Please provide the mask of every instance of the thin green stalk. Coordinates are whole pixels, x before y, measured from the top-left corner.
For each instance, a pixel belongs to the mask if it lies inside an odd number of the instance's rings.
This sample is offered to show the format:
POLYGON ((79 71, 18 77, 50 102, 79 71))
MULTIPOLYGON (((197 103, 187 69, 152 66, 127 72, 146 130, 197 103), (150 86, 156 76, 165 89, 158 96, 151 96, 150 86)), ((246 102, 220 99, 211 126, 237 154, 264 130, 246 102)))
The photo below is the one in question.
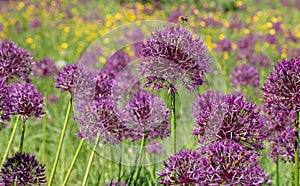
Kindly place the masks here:
POLYGON ((176 123, 175 106, 175 93, 171 93, 171 151, 174 155, 176 151, 176 123))
POLYGON ((22 154, 23 148, 24 139, 25 135, 25 129, 26 125, 25 124, 26 120, 24 120, 22 124, 22 131, 21 135, 20 144, 19 153, 22 154))
POLYGON ((82 186, 85 186, 86 184, 89 173, 93 159, 95 152, 97 145, 98 147, 99 139, 99 135, 97 135, 96 143, 95 144, 92 150, 88 163, 86 171, 84 177, 82 184, 82 186))
POLYGON ((294 174, 295 172, 294 180, 295 180, 294 182, 295 186, 299 186, 299 131, 300 115, 300 111, 298 111, 297 114, 295 125, 295 169, 294 174))
POLYGON ((276 182, 277 186, 279 186, 280 185, 279 180, 280 180, 279 177, 279 158, 277 155, 276 169, 276 182))
POLYGON ((48 186, 51 186, 52 184, 57 165, 61 151, 62 145, 66 130, 68 123, 71 110, 72 106, 72 98, 70 98, 70 101, 69 101, 66 115, 63 127, 60 138, 57 150, 55 159, 51 174, 48 184, 48 186))
POLYGON ((105 161, 103 156, 101 159, 101 170, 102 168, 101 172, 102 170, 101 183, 103 183, 104 185, 105 181, 105 171, 104 173, 105 167, 105 161))
POLYGON ((70 165, 68 171, 64 180, 62 186, 65 186, 66 185, 70 175, 73 169, 75 163, 81 150, 83 142, 84 142, 84 139, 81 139, 78 145, 76 152, 70 165))
POLYGON ((47 116, 44 116, 43 119, 43 129, 42 127, 43 135, 41 149, 41 158, 42 162, 45 162, 45 154, 46 144, 47 132, 46 134, 47 126, 47 116))
POLYGON ((6 160, 7 156, 13 140, 15 135, 18 124, 18 122, 20 117, 18 114, 16 121, 14 125, 13 130, 12 132, 7 146, 5 151, 1 164, 1 168, 2 166, 6 160))
POLYGON ((113 158, 113 154, 111 146, 110 149, 108 150, 110 150, 109 154, 110 158, 109 163, 109 167, 110 181, 114 180, 113 179, 113 160, 112 162, 113 158))
POLYGON ((151 181, 154 183, 156 182, 153 172, 154 172, 153 165, 151 164, 149 156, 151 156, 149 154, 146 156, 147 162, 149 165, 148 166, 148 170, 150 174, 151 181))
POLYGON ((145 134, 143 134, 141 142, 139 151, 137 157, 137 159, 138 157, 137 162, 134 175, 135 180, 136 182, 139 176, 141 162, 142 158, 142 154, 145 143, 145 134))

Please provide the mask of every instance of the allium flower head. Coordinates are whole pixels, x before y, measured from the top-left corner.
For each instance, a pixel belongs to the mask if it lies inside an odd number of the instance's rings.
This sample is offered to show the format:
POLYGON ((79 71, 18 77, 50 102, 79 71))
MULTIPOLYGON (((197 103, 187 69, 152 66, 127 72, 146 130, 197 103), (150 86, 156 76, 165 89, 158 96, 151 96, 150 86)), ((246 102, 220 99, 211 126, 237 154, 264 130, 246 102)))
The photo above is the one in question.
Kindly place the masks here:
POLYGON ((216 51, 219 52, 230 52, 232 49, 232 43, 229 39, 226 38, 218 40, 216 44, 217 44, 216 51))
POLYGON ((86 105, 81 105, 78 109, 79 115, 74 117, 78 124, 80 131, 78 134, 78 136, 85 139, 89 141, 95 140, 99 137, 99 142, 115 144, 118 144, 121 140, 125 138, 125 132, 127 131, 126 127, 119 119, 116 113, 114 112, 115 108, 111 100, 107 99, 101 99, 96 102, 91 102, 86 105))
POLYGON ((276 110, 281 110, 281 112, 286 112, 287 116, 291 113, 295 113, 300 111, 300 58, 291 58, 290 60, 284 59, 275 66, 274 71, 268 77, 263 88, 262 88, 264 95, 264 106, 271 114, 275 114, 276 110))
POLYGON ((210 142, 213 139, 206 139, 216 135, 216 133, 219 129, 223 120, 226 109, 225 100, 226 96, 218 92, 208 91, 207 92, 203 94, 198 96, 196 101, 193 105, 191 112, 193 115, 197 124, 197 127, 195 128, 194 135, 201 138, 199 138, 199 142, 202 143, 210 142))
POLYGON ((31 72, 31 67, 33 63, 33 56, 26 50, 18 47, 15 43, 6 41, 3 41, 0 47, 0 78, 11 79, 9 78, 17 77, 21 79, 22 80, 29 82, 30 80, 29 76, 31 72))
POLYGON ((74 78, 77 68, 78 70, 78 65, 76 64, 69 64, 65 66, 64 66, 62 70, 60 70, 58 74, 55 78, 56 84, 55 82, 55 87, 58 88, 60 88, 62 92, 65 91, 67 91, 71 93, 73 92, 74 82, 74 78))
POLYGON ((59 71, 54 62, 51 58, 45 58, 43 59, 42 59, 34 65, 32 69, 34 77, 51 77, 57 74, 58 74, 59 71))
POLYGON ((234 71, 230 73, 230 80, 231 86, 235 87, 242 86, 246 86, 259 87, 260 83, 260 79, 258 71, 253 67, 249 65, 245 64, 244 64, 237 66, 234 71))
POLYGON ((199 142, 202 143, 206 140, 222 140, 226 139, 235 141, 246 146, 250 148, 263 148, 263 140, 266 136, 262 129, 264 123, 260 116, 259 112, 255 104, 253 104, 247 101, 242 97, 238 97, 231 95, 224 97, 217 94, 212 94, 210 92, 199 97, 197 102, 192 106, 194 107, 192 111, 196 118, 198 125, 193 134, 200 138, 199 142))
POLYGON ((201 147, 198 149, 202 156, 208 162, 206 166, 202 165, 202 169, 206 169, 205 182, 208 185, 248 185, 246 186, 255 185, 263 185, 266 183, 271 184, 271 181, 268 176, 258 164, 258 158, 259 154, 254 151, 250 151, 245 147, 233 141, 229 140, 230 141, 224 140, 226 141, 218 141, 213 143, 207 147, 201 147))
POLYGON ((158 175, 161 177, 159 182, 160 184, 171 185, 208 185, 203 182, 206 176, 205 171, 205 170, 208 165, 208 161, 205 161, 205 159, 201 157, 201 154, 197 152, 188 150, 182 150, 174 154, 169 156, 168 160, 167 160, 163 162, 164 166, 163 170, 158 172, 158 175))
POLYGON ((159 143, 155 141, 151 141, 145 148, 148 153, 153 154, 160 155, 164 154, 165 151, 163 146, 159 143))
POLYGON ((0 185, 15 185, 22 186, 41 185, 45 183, 46 183, 45 169, 45 165, 38 162, 33 154, 21 154, 17 153, 14 157, 10 158, 8 158, 6 162, 3 166, 0 173, 0 185))
POLYGON ((123 121, 129 129, 129 135, 132 141, 140 140, 144 134, 146 139, 165 138, 169 135, 169 130, 170 126, 168 120, 170 113, 169 109, 167 109, 166 105, 158 96, 145 92, 140 91, 135 94, 133 98, 124 106, 124 110, 121 117, 123 121))
POLYGON ((278 162, 276 161, 281 160, 285 162, 293 162, 294 164, 295 158, 295 134, 294 129, 291 127, 287 127, 286 129, 279 132, 276 132, 276 135, 272 137, 270 141, 271 143, 270 151, 271 151, 269 156, 273 159, 274 162, 278 162))
POLYGON ((27 83, 15 83, 11 82, 8 88, 8 90, 7 103, 5 108, 3 110, 3 114, 6 115, 20 115, 25 119, 32 116, 39 117, 40 117, 44 114, 44 110, 43 99, 42 95, 36 88, 33 84, 27 83))
POLYGON ((121 70, 129 64, 131 60, 129 55, 125 52, 122 50, 120 50, 116 52, 111 56, 109 57, 106 63, 104 68, 101 70, 108 71, 109 75, 113 78, 115 78, 121 70))
POLYGON ((146 81, 145 85, 155 89, 167 88, 171 92, 176 92, 176 81, 180 81, 185 85, 188 90, 193 91, 197 90, 198 87, 204 83, 204 73, 208 71, 209 65, 209 59, 207 56, 207 49, 203 41, 201 41, 199 37, 194 37, 192 33, 186 29, 178 26, 168 26, 160 30, 156 29, 154 33, 152 33, 151 38, 146 41, 143 48, 142 60, 140 66, 141 73, 146 77, 146 81))

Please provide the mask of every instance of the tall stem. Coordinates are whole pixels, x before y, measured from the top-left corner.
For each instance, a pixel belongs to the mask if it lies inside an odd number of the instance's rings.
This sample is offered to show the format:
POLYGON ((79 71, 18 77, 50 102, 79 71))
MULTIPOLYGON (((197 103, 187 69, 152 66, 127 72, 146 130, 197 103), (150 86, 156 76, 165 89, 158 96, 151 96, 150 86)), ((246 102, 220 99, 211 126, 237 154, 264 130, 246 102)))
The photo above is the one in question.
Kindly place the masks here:
POLYGON ((175 93, 171 92, 171 152, 174 154, 176 151, 176 123, 175 106, 175 93))
POLYGON ((137 156, 138 160, 137 158, 137 162, 134 175, 135 180, 136 182, 139 176, 141 162, 142 158, 142 154, 145 142, 145 134, 143 134, 142 139, 140 146, 139 152, 137 156))
POLYGON ((99 139, 99 135, 97 135, 96 143, 95 144, 92 150, 88 163, 86 171, 84 177, 82 184, 82 186, 85 186, 86 184, 89 173, 93 159, 95 152, 97 145, 98 147, 99 139))
POLYGON ((79 144, 78 145, 76 152, 71 163, 65 178, 63 183, 62 186, 65 186, 66 185, 70 175, 73 169, 75 163, 78 157, 80 150, 81 152, 82 145, 84 141, 84 139, 81 139, 79 144))
POLYGON ((108 150, 110 150, 109 154, 110 158, 109 163, 109 167, 110 181, 114 180, 113 179, 113 151, 111 146, 110 149, 108 150))
POLYGON ((22 131, 21 135, 20 144, 19 153, 22 154, 23 148, 24 139, 25 133, 25 129, 26 125, 25 124, 26 120, 24 120, 22 124, 22 131))
POLYGON ((295 169, 294 174, 295 172, 294 181, 295 186, 299 186, 299 131, 300 115, 300 111, 297 112, 297 113, 295 125, 295 169))
POLYGON ((18 123, 20 116, 18 115, 12 131, 9 141, 4 154, 1 164, 1 168, 4 163, 6 159, 10 148, 15 135, 18 124, 18 123))
POLYGON ((279 186, 280 185, 279 180, 279 158, 277 154, 276 170, 276 182, 277 186, 279 186))
POLYGON ((47 132, 46 134, 47 126, 47 116, 44 116, 43 119, 43 127, 42 132, 43 130, 42 134, 43 133, 42 143, 41 150, 41 158, 42 162, 45 162, 45 152, 46 144, 47 132))
POLYGON ((67 111, 63 127, 60 138, 57 150, 55 159, 51 174, 48 184, 49 186, 52 185, 53 180, 56 169, 60 154, 62 146, 63 141, 65 134, 67 126, 69 122, 69 118, 72 106, 72 97, 71 97, 69 102, 68 105, 67 111))

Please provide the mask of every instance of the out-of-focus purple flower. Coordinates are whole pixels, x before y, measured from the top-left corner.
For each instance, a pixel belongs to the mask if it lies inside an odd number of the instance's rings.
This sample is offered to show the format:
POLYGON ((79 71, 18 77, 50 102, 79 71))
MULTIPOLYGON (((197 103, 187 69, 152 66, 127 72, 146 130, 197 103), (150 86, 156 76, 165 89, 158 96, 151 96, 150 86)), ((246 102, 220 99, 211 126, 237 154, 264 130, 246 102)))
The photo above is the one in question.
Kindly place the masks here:
POLYGON ((258 160, 259 153, 253 151, 249 151, 249 149, 233 141, 229 140, 230 141, 224 140, 226 141, 218 141, 213 143, 207 147, 203 146, 203 147, 198 148, 199 152, 206 161, 208 163, 206 165, 202 165, 202 169, 206 169, 205 180, 203 185, 259 185, 270 184, 272 183, 268 176, 259 165, 258 160))
MULTIPOLYGON (((287 32, 287 36, 285 36, 285 39, 286 43, 292 42, 296 43, 300 40, 299 39, 290 29, 289 28, 287 32)), ((300 0, 299 1, 300 3, 300 0)))
POLYGON ((259 87, 260 85, 260 77, 258 71, 253 67, 249 65, 245 64, 242 64, 238 66, 230 73, 230 82, 231 86, 235 87, 242 86, 246 86, 259 87))
POLYGON ((46 100, 47 104, 51 104, 54 103, 59 102, 60 98, 57 96, 52 94, 47 97, 47 102, 46 100))
POLYGON ((178 9, 173 11, 172 11, 170 15, 171 16, 169 16, 167 21, 169 22, 176 23, 178 22, 178 18, 181 16, 183 16, 183 13, 179 10, 178 9))
POLYGON ((254 66, 258 67, 262 67, 269 68, 271 65, 271 61, 269 57, 263 54, 260 54, 258 55, 253 58, 252 58, 251 62, 254 66))
POLYGON ((57 74, 58 74, 59 71, 54 62, 52 59, 47 57, 47 58, 42 59, 33 66, 32 70, 35 77, 51 77, 57 74))
POLYGON ((164 147, 159 143, 154 141, 151 141, 145 148, 148 153, 157 155, 161 155, 165 153, 164 147))
POLYGON ((17 77, 25 81, 29 82, 30 80, 29 76, 31 72, 31 67, 33 63, 33 56, 26 50, 18 47, 15 43, 11 42, 9 42, 5 40, 6 41, 3 41, 0 47, 0 78, 11 79, 9 78, 17 77))
POLYGON ((231 29, 235 29, 239 30, 243 27, 243 23, 242 21, 238 19, 238 14, 235 14, 231 17, 230 22, 229 28, 231 29))
POLYGON ((288 55, 294 58, 295 58, 299 56, 300 56, 300 49, 288 49, 288 55))
POLYGON ((209 162, 203 158, 202 158, 200 153, 194 151, 186 150, 182 150, 174 154, 169 156, 168 160, 167 160, 163 162, 164 166, 163 170, 158 172, 160 179, 159 183, 161 184, 168 185, 209 185, 204 183, 205 177, 206 177, 205 170, 207 167, 209 162))
POLYGON ((141 57, 142 55, 143 50, 142 52, 143 48, 143 42, 138 42, 133 44, 133 49, 132 49, 134 53, 134 56, 137 57, 141 57))
POLYGON ((103 69, 101 70, 107 71, 112 78, 115 78, 121 70, 129 64, 131 60, 129 55, 125 52, 122 50, 120 50, 116 52, 111 56, 109 57, 103 69))
POLYGON ((238 49, 243 50, 247 50, 251 49, 251 51, 254 47, 255 42, 255 38, 253 33, 250 33, 246 35, 241 38, 239 39, 241 40, 239 40, 237 45, 238 49))
POLYGON ((280 0, 281 5, 284 6, 289 6, 290 4, 290 0, 280 0))
POLYGON ((280 21, 275 21, 277 22, 272 22, 272 29, 273 29, 277 32, 275 33, 279 33, 282 34, 283 32, 282 26, 282 22, 280 21))
POLYGON ((293 128, 292 127, 288 127, 284 130, 276 133, 276 135, 270 140, 271 144, 270 151, 271 151, 269 156, 273 159, 274 162, 277 162, 279 160, 281 160, 286 163, 287 162, 293 162, 294 164, 295 150, 295 133, 293 128))
POLYGON ((65 16, 68 20, 69 19, 73 18, 73 15, 68 7, 67 9, 66 7, 65 12, 65 16))
POLYGON ((117 181, 112 181, 111 183, 108 183, 104 186, 127 186, 129 185, 123 182, 117 181))
POLYGON ((45 169, 45 165, 38 162, 35 157, 34 154, 21 154, 17 153, 11 158, 7 158, 6 162, 1 169, 0 176, 0 185, 21 185, 19 186, 33 185, 38 184, 36 185, 41 185, 46 183, 45 169))
POLYGON ((128 101, 124 107, 121 117, 122 122, 126 124, 126 125, 129 130, 129 136, 132 141, 137 141, 142 139, 143 135, 145 136, 145 139, 149 139, 164 138, 168 137, 169 133, 170 126, 168 120, 170 113, 169 109, 167 109, 166 105, 158 96, 145 92, 140 91, 135 94, 133 98, 129 102, 128 101))
POLYGON ((285 112, 287 115, 291 113, 295 113, 300 111, 300 88, 299 84, 300 80, 300 58, 291 58, 290 60, 286 59, 282 59, 282 61, 276 64, 274 68, 274 72, 270 73, 267 79, 266 79, 264 87, 262 88, 264 95, 264 105, 266 110, 272 114, 277 114, 276 110, 280 110, 281 112, 285 112))
POLYGON ((42 95, 36 88, 33 84, 27 83, 17 83, 11 82, 8 88, 7 102, 5 106, 5 108, 3 108, 3 116, 17 115, 21 115, 25 121, 28 117, 34 116, 36 117, 40 117, 45 113, 44 110, 43 99, 42 95))
POLYGON ((41 25, 42 23, 40 19, 38 18, 34 18, 30 24, 29 27, 31 29, 35 29, 41 25))
POLYGON ((0 23, 0 32, 2 32, 4 27, 2 23, 0 23))
POLYGON ((270 44, 277 44, 278 43, 278 39, 277 39, 276 35, 269 34, 265 36, 265 41, 270 44))
POLYGON ((125 134, 127 130, 125 125, 121 122, 115 112, 115 108, 111 100, 107 99, 101 99, 94 102, 89 102, 84 105, 79 105, 77 108, 80 115, 73 117, 77 122, 79 127, 79 131, 78 136, 85 139, 89 141, 96 141, 98 137, 98 142, 108 143, 113 144, 117 144, 121 142, 121 140, 125 139, 125 134))
POLYGON ((103 54, 103 49, 96 45, 91 45, 83 54, 80 58, 80 60, 79 64, 83 65, 91 69, 95 69, 95 66, 98 62, 99 57, 103 54))
POLYGON ((178 26, 175 27, 169 26, 160 30, 156 29, 154 33, 152 33, 151 38, 147 40, 144 46, 141 64, 140 65, 140 71, 146 78, 145 86, 149 86, 152 88, 157 89, 166 88, 172 93, 176 91, 176 80, 181 81, 186 86, 188 90, 193 91, 197 90, 198 86, 202 85, 204 82, 203 74, 208 71, 209 65, 209 59, 206 53, 207 49, 203 41, 201 41, 199 37, 193 37, 193 34, 186 29, 178 26))
POLYGON ((213 27, 217 27, 215 28, 219 27, 222 27, 223 25, 224 24, 220 21, 219 21, 212 17, 202 17, 201 16, 200 21, 204 22, 206 27, 210 26, 213 27))
POLYGON ((217 41, 216 46, 216 51, 219 52, 230 52, 232 49, 232 43, 229 39, 225 38, 223 39, 221 39, 217 41))
POLYGON ((224 117, 225 109, 225 100, 226 96, 218 92, 207 91, 207 92, 203 94, 198 96, 196 101, 193 105, 191 111, 195 119, 196 124, 197 122, 197 126, 195 129, 193 134, 197 137, 199 137, 198 142, 202 144, 208 143, 212 141, 214 139, 208 139, 216 135, 220 127, 224 117))
POLYGON ((61 69, 56 77, 55 75, 55 87, 61 89, 61 92, 66 91, 70 92, 71 93, 73 92, 74 84, 74 79, 76 71, 77 70, 79 66, 76 64, 69 64, 65 66, 64 66, 62 70, 61 69))
POLYGON ((237 61, 242 60, 251 61, 254 55, 254 50, 251 48, 247 49, 244 49, 238 50, 238 55, 237 53, 236 59, 237 61))

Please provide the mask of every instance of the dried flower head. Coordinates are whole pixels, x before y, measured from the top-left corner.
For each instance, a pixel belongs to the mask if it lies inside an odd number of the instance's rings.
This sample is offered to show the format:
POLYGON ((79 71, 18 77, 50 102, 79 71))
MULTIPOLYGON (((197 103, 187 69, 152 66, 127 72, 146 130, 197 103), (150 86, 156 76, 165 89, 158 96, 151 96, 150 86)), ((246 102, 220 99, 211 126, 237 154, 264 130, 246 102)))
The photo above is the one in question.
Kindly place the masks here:
POLYGON ((170 131, 169 130, 170 126, 168 120, 170 113, 169 109, 167 109, 166 104, 157 96, 153 94, 146 92, 140 91, 135 94, 133 98, 125 104, 121 117, 122 121, 126 124, 129 131, 129 136, 132 141, 141 140, 144 134, 146 139, 165 138, 169 135, 170 131))
POLYGON ((176 92, 176 81, 180 81, 185 85, 188 90, 193 91, 197 90, 198 87, 204 83, 204 73, 208 71, 209 65, 209 59, 207 55, 207 49, 203 41, 201 41, 199 37, 195 37, 191 32, 184 28, 177 26, 168 26, 160 30, 156 29, 154 33, 152 33, 151 38, 146 41, 143 48, 142 60, 140 66, 140 71, 146 78, 145 86, 157 89, 165 88, 169 90, 169 92, 176 92))
POLYGON ((249 65, 245 64, 244 64, 237 66, 234 71, 230 73, 230 82, 231 86, 235 87, 242 86, 246 86, 259 87, 260 83, 260 79, 258 71, 253 67, 249 65))
POLYGON ((3 41, 0 47, 0 78, 9 79, 14 78, 12 77, 17 77, 24 81, 29 82, 30 80, 29 76, 31 72, 31 67, 33 63, 33 56, 26 50, 18 47, 15 43, 11 42, 9 42, 5 40, 6 41, 3 41))
POLYGON ((8 158, 6 162, 3 166, 0 173, 0 185, 10 185, 29 186, 37 184, 37 185, 41 185, 45 183, 46 183, 45 169, 45 165, 44 164, 40 164, 35 158, 34 154, 21 154, 17 153, 14 157, 10 158, 8 158))

